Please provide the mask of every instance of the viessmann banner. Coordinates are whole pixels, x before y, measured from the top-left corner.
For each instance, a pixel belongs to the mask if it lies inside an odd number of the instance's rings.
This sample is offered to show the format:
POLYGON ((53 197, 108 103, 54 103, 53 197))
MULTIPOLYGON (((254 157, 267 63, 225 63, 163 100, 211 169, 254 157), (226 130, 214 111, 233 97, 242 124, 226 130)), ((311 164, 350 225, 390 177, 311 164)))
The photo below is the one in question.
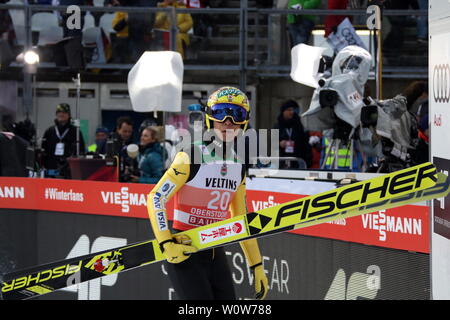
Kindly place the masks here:
MULTIPOLYGON (((147 219, 146 201, 152 185, 69 180, 17 178, 0 178, 0 208, 6 208, 56 211, 147 219)), ((408 205, 401 207, 380 211, 348 219, 341 219, 315 226, 298 230, 293 232, 299 234, 361 243, 383 247, 420 252, 429 254, 429 208, 424 205, 408 205)), ((247 180, 247 205, 249 211, 255 211, 304 196, 321 192, 335 188, 334 183, 297 180, 252 178, 247 180)), ((166 205, 170 219, 173 205, 171 201, 166 205)))

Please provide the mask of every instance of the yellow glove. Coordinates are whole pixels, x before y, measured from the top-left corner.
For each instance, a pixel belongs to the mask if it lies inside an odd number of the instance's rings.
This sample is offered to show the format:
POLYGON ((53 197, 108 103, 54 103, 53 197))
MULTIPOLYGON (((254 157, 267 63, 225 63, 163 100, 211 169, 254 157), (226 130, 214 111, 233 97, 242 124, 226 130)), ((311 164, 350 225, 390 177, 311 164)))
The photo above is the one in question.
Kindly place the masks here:
POLYGON ((255 285, 255 298, 259 300, 264 300, 268 292, 268 280, 263 268, 262 263, 260 263, 250 267, 253 269, 255 285))
MULTIPOLYGON (((182 243, 189 243, 189 244, 183 244, 177 243, 177 241, 173 239, 163 241, 160 245, 164 255, 166 259, 169 263, 179 263, 189 258, 191 253, 197 252, 197 248, 191 245, 190 246, 190 242, 183 239, 182 243)), ((178 237, 175 238, 179 241, 178 237)))

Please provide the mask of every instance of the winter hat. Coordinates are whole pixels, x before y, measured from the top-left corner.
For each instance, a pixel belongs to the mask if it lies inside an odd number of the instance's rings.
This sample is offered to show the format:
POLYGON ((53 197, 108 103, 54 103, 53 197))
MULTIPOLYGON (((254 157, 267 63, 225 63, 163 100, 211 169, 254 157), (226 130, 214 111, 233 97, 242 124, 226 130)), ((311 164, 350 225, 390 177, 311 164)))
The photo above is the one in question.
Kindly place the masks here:
POLYGON ((96 134, 101 132, 107 134, 109 134, 109 130, 105 127, 98 127, 96 130, 95 134, 96 132, 96 134))
POLYGON ((299 108, 299 106, 297 102, 293 100, 289 100, 282 104, 282 105, 280 109, 281 113, 282 113, 286 110, 292 107, 292 108, 297 109, 299 108))
POLYGON ((69 114, 70 116, 70 105, 66 103, 61 103, 57 105, 56 109, 56 113, 60 112, 64 112, 69 114))

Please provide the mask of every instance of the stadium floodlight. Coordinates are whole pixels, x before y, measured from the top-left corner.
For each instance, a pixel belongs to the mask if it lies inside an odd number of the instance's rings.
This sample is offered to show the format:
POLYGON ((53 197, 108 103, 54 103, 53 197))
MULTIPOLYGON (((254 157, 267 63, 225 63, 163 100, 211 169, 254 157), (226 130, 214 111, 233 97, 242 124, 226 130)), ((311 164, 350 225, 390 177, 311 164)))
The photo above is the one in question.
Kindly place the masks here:
POLYGON ((37 71, 37 67, 40 61, 40 58, 38 53, 34 48, 26 50, 26 51, 19 54, 16 59, 18 63, 19 62, 24 64, 24 72, 31 74, 35 74, 37 71))
POLYGON ((39 63, 39 55, 33 50, 29 50, 25 52, 24 57, 24 62, 27 64, 34 65, 39 63))

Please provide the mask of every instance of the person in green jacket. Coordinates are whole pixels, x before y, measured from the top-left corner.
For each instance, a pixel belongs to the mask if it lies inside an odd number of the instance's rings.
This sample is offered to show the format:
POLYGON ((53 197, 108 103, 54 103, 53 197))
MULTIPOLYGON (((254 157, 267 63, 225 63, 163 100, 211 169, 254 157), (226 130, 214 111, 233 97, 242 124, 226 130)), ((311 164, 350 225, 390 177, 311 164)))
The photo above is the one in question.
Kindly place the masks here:
MULTIPOLYGON (((291 47, 303 43, 307 44, 309 40, 312 31, 315 25, 315 16, 307 15, 287 14, 287 25, 291 40, 291 47)), ((307 9, 314 9, 318 8, 321 4, 321 0, 289 0, 288 5, 288 9, 294 9, 298 10, 307 9)))
POLYGON ((164 150, 158 140, 157 131, 151 127, 147 127, 142 130, 139 148, 139 154, 137 158, 137 165, 141 176, 131 175, 131 182, 140 183, 156 184, 160 179, 164 172, 164 150))

